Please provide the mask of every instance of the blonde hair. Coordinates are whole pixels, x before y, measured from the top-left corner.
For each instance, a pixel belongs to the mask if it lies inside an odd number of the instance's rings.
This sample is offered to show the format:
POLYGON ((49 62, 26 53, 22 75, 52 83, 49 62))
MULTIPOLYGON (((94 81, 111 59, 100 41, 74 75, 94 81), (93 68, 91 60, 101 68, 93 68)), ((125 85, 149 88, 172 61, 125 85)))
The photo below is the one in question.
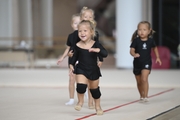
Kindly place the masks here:
MULTIPOLYGON (((147 36, 150 38, 152 38, 154 33, 156 32, 152 29, 151 28, 151 24, 147 21, 142 21, 138 23, 137 28, 138 29, 140 24, 147 24, 148 28, 152 30, 151 31, 149 35, 147 36)), ((132 42, 135 38, 139 37, 137 32, 139 31, 137 30, 136 29, 132 36, 131 41, 132 42)))
POLYGON ((96 35, 95 31, 97 30, 95 30, 96 26, 96 21, 94 20, 89 21, 91 20, 83 20, 79 23, 78 27, 83 24, 89 25, 92 32, 92 40, 96 35))
POLYGON ((73 24, 73 22, 74 18, 79 17, 80 17, 80 14, 78 13, 74 14, 73 14, 71 18, 71 24, 73 24))
POLYGON ((82 17, 86 11, 90 11, 92 13, 93 17, 93 20, 95 18, 94 14, 94 10, 91 9, 85 6, 81 9, 80 15, 81 19, 82 17))

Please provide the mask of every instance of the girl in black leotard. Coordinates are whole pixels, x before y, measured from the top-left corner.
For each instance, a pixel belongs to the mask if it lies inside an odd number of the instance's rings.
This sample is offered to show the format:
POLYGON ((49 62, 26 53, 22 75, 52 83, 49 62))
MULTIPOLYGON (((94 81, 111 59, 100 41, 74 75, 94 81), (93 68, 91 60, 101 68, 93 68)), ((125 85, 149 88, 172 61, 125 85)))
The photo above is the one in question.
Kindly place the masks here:
POLYGON ((134 57, 133 66, 133 72, 135 76, 137 83, 138 90, 140 95, 140 100, 146 102, 148 101, 148 89, 149 91, 148 77, 150 73, 152 64, 151 59, 151 49, 153 49, 155 53, 157 59, 156 60, 160 65, 162 64, 159 55, 158 50, 155 43, 153 39, 152 40, 153 31, 150 27, 150 23, 146 21, 143 21, 139 23, 137 29, 134 33, 132 37, 132 42, 130 46, 130 54, 134 57))
POLYGON ((101 74, 100 69, 97 63, 97 57, 99 56, 103 57, 107 57, 107 52, 102 45, 98 42, 93 40, 92 38, 94 38, 95 34, 95 28, 94 23, 86 20, 82 20, 78 26, 78 34, 80 39, 81 39, 76 45, 74 49, 74 53, 71 61, 70 68, 76 75, 76 80, 77 84, 76 89, 78 96, 78 102, 76 106, 75 105, 75 109, 79 111, 83 105, 84 101, 84 94, 86 90, 87 86, 89 83, 90 91, 94 99, 96 112, 97 115, 102 115, 103 113, 103 111, 100 105, 100 98, 101 94, 99 86, 99 77, 101 77, 101 74), (76 61, 78 61, 78 64, 75 66, 76 61))
MULTIPOLYGON (((64 104, 67 105, 73 105, 74 103, 74 99, 75 87, 75 83, 74 74, 71 72, 69 72, 69 97, 70 97, 69 101, 64 104)), ((58 59, 57 63, 58 65, 63 61, 66 56, 68 56, 68 52, 71 50, 74 45, 74 34, 73 34, 74 32, 70 34, 69 33, 68 37, 66 45, 67 45, 67 46, 62 56, 58 59)), ((80 19, 80 15, 78 14, 74 14, 72 17, 71 26, 75 32, 77 29, 77 27, 80 21, 81 21, 80 19)), ((71 59, 69 56, 68 61, 68 67, 70 63, 70 59, 71 59)))
MULTIPOLYGON (((85 7, 83 7, 80 13, 80 19, 83 20, 89 20, 93 21, 94 19, 94 11, 92 9, 85 7)), ((73 54, 73 50, 77 42, 81 41, 80 40, 79 36, 78 35, 78 30, 77 30, 73 32, 73 39, 74 43, 73 46, 74 44, 73 48, 72 46, 70 51, 69 54, 71 57, 73 54)), ((93 100, 93 99, 89 90, 88 88, 88 103, 89 109, 94 109, 93 100)), ((96 35, 92 38, 94 41, 98 41, 99 43, 99 35, 97 30, 95 33, 96 35)), ((103 59, 101 56, 98 56, 98 61, 97 63, 99 67, 102 65, 103 59)))
MULTIPOLYGON (((87 20, 94 21, 94 11, 91 9, 87 7, 83 7, 80 13, 80 17, 81 21, 83 20, 87 20)), ((78 35, 78 30, 75 30, 73 33, 74 41, 74 45, 76 45, 76 43, 80 41, 80 39, 78 35)), ((94 41, 98 41, 99 43, 99 35, 98 31, 95 31, 95 35, 96 34, 93 39, 94 41)), ((103 59, 101 56, 98 56, 99 59, 98 64, 99 67, 102 65, 103 59)), ((73 54, 73 47, 69 53, 70 56, 74 55, 73 54)))

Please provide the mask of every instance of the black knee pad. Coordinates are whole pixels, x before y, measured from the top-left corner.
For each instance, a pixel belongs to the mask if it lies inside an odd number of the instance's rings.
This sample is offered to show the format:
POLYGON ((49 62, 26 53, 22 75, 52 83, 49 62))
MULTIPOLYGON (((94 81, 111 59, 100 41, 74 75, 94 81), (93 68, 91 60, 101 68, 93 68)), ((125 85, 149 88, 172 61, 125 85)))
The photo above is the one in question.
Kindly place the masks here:
POLYGON ((99 87, 95 89, 90 89, 90 91, 92 95, 93 98, 95 99, 99 99, 101 95, 100 88, 99 87))
POLYGON ((87 84, 77 83, 76 90, 79 94, 84 94, 85 93, 87 88, 87 84))

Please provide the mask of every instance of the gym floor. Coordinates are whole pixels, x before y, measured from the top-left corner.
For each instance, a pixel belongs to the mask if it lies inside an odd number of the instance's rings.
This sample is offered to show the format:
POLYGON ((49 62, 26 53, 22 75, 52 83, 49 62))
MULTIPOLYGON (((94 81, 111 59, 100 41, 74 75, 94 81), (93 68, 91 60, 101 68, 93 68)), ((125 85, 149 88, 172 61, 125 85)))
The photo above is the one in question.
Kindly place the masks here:
MULTIPOLYGON (((87 99, 85 96, 85 101, 82 109, 79 111, 74 110, 74 105, 66 106, 65 104, 68 100, 68 69, 64 68, 65 69, 0 69, 0 119, 3 120, 100 120, 147 120, 145 119, 154 120, 180 120, 180 109, 178 109, 180 104, 180 79, 180 70, 152 70, 152 71, 149 77, 149 102, 139 102, 139 95, 136 86, 136 82, 131 69, 102 69, 101 71, 103 76, 100 79, 100 86, 102 94, 101 101, 101 105, 104 111, 104 115, 99 116, 95 115, 95 110, 89 109, 88 110, 87 99), (173 108, 175 112, 171 112, 173 108)), ((75 93, 75 104, 77 101, 77 97, 75 93)))

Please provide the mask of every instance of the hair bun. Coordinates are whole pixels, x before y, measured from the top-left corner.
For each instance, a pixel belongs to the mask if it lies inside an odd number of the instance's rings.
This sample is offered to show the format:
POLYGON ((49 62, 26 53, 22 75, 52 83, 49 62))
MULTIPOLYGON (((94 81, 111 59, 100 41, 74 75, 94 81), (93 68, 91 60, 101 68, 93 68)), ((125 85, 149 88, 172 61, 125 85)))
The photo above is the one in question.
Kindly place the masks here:
POLYGON ((95 21, 91 20, 88 20, 93 24, 95 24, 95 21))
POLYGON ((83 9, 88 9, 88 7, 84 6, 83 9))

